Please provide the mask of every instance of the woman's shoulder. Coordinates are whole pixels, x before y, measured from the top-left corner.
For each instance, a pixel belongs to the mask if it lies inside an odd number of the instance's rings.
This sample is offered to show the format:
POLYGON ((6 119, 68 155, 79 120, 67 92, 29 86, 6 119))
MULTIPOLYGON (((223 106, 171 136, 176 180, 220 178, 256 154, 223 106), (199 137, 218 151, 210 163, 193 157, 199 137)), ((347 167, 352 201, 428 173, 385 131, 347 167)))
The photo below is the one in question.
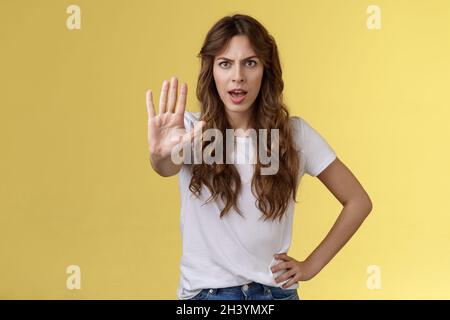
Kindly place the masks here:
POLYGON ((300 116, 294 115, 296 116, 290 116, 289 121, 290 125, 292 128, 294 132, 294 137, 296 138, 300 138, 302 134, 302 127, 304 123, 304 119, 300 116))
POLYGON ((200 113, 202 112, 193 112, 185 111, 184 117, 192 121, 198 121, 200 118, 200 113))
POLYGON ((301 124, 299 123, 303 120, 302 119, 300 116, 296 115, 292 116, 290 116, 289 119, 290 123, 294 125, 296 125, 301 124))
POLYGON ((188 131, 194 127, 195 123, 199 121, 201 112, 191 112, 185 111, 184 116, 184 121, 185 129, 188 131))
POLYGON ((292 130, 294 140, 297 146, 299 146, 302 150, 306 144, 316 143, 317 139, 318 133, 305 118, 301 116, 296 115, 290 117, 290 123, 292 130))
POLYGON ((306 120, 302 117, 297 116, 292 119, 294 125, 294 139, 303 155, 306 157, 306 172, 311 175, 315 176, 337 157, 336 153, 323 135, 316 129, 316 125, 312 125, 310 121, 306 120))
POLYGON ((306 118, 296 115, 294 116, 290 116, 290 123, 294 130, 296 130, 298 135, 303 136, 308 136, 310 131, 316 131, 309 121, 304 119, 306 118))

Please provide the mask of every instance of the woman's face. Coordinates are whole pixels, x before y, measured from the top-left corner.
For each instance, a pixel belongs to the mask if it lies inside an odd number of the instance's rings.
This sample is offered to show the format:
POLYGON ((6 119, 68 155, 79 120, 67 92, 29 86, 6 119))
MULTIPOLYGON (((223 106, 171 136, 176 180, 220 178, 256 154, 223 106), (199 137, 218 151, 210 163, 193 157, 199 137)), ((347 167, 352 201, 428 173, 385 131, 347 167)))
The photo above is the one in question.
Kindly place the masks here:
POLYGON ((257 58, 246 35, 238 35, 233 37, 227 47, 219 54, 214 59, 213 75, 219 95, 225 106, 226 112, 234 114, 236 117, 240 113, 246 113, 252 109, 253 104, 257 97, 260 89, 264 68, 261 60, 257 58), (245 94, 229 94, 232 89, 241 89, 245 91, 245 94))

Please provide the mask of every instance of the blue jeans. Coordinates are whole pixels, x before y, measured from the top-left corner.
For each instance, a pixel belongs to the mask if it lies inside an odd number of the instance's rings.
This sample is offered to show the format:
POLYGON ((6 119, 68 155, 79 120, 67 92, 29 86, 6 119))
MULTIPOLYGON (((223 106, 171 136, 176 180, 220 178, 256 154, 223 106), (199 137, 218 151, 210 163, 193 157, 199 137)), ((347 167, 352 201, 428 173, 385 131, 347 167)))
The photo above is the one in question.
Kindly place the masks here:
POLYGON ((296 289, 285 289, 278 287, 267 286, 256 282, 252 282, 244 285, 222 288, 212 288, 204 289, 195 296, 188 300, 300 300, 296 289))

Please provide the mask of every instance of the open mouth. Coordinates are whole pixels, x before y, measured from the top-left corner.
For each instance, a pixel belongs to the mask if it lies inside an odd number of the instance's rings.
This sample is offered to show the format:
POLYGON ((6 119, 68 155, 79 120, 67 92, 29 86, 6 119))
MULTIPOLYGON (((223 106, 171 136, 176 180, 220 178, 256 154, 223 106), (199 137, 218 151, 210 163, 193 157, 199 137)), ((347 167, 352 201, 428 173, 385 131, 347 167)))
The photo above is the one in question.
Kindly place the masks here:
POLYGON ((237 91, 233 90, 234 91, 229 91, 230 97, 233 103, 238 104, 242 102, 245 98, 247 94, 247 92, 242 90, 237 91))

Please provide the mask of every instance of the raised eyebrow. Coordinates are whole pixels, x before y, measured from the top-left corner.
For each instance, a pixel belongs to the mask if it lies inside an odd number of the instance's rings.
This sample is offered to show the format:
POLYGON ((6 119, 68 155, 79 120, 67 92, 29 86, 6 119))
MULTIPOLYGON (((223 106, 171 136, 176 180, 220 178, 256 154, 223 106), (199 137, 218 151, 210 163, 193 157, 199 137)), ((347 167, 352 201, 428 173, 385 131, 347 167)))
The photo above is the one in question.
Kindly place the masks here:
MULTIPOLYGON (((257 59, 259 58, 255 55, 251 56, 250 56, 241 60, 241 61, 245 61, 253 58, 257 58, 257 59)), ((234 61, 230 59, 225 57, 218 57, 217 60, 218 60, 232 61, 230 62, 234 61)))

